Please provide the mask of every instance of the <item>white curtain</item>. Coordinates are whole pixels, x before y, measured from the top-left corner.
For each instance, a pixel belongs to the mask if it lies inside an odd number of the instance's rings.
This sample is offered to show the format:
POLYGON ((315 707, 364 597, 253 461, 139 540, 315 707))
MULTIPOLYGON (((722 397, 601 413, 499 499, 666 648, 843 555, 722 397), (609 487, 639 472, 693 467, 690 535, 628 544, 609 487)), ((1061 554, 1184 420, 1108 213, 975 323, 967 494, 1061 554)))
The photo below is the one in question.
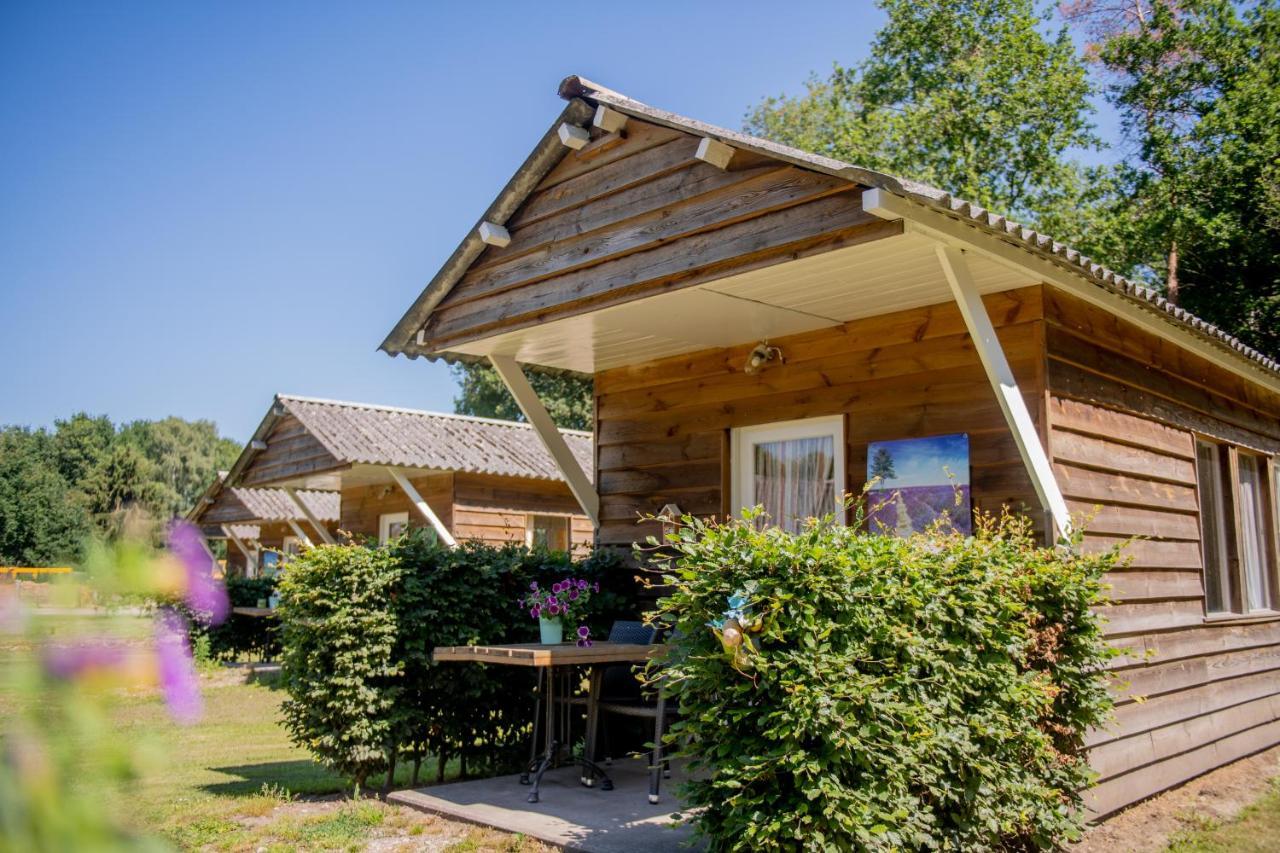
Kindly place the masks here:
POLYGON ((823 516, 835 512, 834 439, 830 436, 758 443, 754 445, 754 503, 762 504, 772 523, 789 531, 796 532, 807 518, 823 516))
POLYGON ((1251 611, 1270 608, 1270 597, 1265 533, 1266 527, 1263 481, 1258 458, 1241 452, 1239 458, 1241 537, 1242 541, 1241 564, 1244 574, 1247 609, 1251 611))

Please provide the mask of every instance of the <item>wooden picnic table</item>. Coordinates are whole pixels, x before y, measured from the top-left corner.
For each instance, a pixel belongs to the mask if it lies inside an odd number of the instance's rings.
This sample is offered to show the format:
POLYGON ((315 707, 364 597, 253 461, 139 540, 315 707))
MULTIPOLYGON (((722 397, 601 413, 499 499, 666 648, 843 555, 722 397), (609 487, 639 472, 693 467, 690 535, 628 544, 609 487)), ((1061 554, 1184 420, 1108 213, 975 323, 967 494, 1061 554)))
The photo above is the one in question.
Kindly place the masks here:
MULTIPOLYGON (((538 703, 535 708, 530 761, 520 778, 521 784, 530 784, 530 771, 533 771, 531 791, 527 798, 530 803, 538 803, 541 778, 546 770, 556 762, 560 746, 572 742, 567 714, 562 723, 563 731, 558 738, 556 728, 556 706, 567 707, 569 703, 567 679, 561 678, 561 696, 556 695, 556 670, 580 666, 589 667, 590 677, 587 701, 588 732, 594 730, 605 666, 632 663, 643 663, 662 651, 663 646, 656 644, 627 644, 602 641, 579 647, 575 642, 557 644, 527 643, 438 647, 433 651, 433 661, 483 663, 539 668, 538 703), (544 712, 544 751, 539 757, 536 752, 538 722, 544 712)), ((588 755, 572 760, 591 773, 580 781, 590 787, 597 773, 602 779, 601 790, 613 790, 612 780, 588 755)))
POLYGON ((270 608, 248 607, 231 607, 231 612, 237 614, 253 617, 269 617, 274 618, 276 615, 276 611, 270 608))

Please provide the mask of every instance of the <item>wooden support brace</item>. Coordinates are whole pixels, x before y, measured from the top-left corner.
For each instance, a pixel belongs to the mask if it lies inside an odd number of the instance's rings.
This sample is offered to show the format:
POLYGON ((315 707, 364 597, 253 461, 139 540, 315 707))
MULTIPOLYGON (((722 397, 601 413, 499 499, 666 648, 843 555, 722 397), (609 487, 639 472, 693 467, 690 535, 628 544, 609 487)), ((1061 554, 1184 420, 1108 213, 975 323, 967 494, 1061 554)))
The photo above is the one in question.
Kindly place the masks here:
POLYGON ((489 360, 516 401, 525 417, 541 440, 584 512, 595 527, 599 527, 599 498, 591 480, 571 452, 563 436, 555 425, 518 363, 510 356, 490 355, 489 360))
POLYGON ((250 441, 250 449, 257 451, 265 451, 268 446, 266 441, 262 440, 255 440, 250 441))
POLYGON ((593 125, 607 133, 615 133, 622 130, 627 122, 627 116, 600 103, 597 108, 593 118, 593 125))
POLYGON ((303 516, 316 531, 324 543, 330 545, 336 544, 336 540, 332 536, 327 529, 314 515, 301 499, 298 495, 296 489, 287 487, 285 490, 303 516))
POLYGON ((415 506, 418 511, 432 526, 441 540, 452 549, 458 545, 452 534, 411 483, 400 471, 388 466, 386 469, 400 488, 415 506))
POLYGON ((581 127, 566 123, 562 123, 559 127, 558 134, 561 141, 564 145, 574 150, 579 150, 586 146, 590 140, 590 135, 589 131, 581 127))
POLYGON ((1071 528, 1070 515, 1049 459, 974 281, 962 251, 938 242, 936 251, 944 273, 1005 418, 1009 426, 1042 506, 1048 510, 1060 535, 1069 535, 1071 528))
POLYGON ((722 170, 727 169, 735 151, 731 146, 705 136, 700 142, 695 154, 696 159, 706 162, 722 170))
POLYGON ((233 531, 229 525, 221 525, 222 531, 227 538, 232 541, 245 557, 246 561, 246 577, 256 577, 258 559, 256 550, 251 550, 233 531))
POLYGON ((304 545, 311 547, 313 543, 310 538, 301 527, 294 519, 287 519, 287 523, 293 532, 304 545))
POLYGON ((508 230, 504 226, 491 222, 485 221, 480 224, 478 231, 481 240, 487 245, 498 247, 505 247, 511 243, 511 237, 508 230))

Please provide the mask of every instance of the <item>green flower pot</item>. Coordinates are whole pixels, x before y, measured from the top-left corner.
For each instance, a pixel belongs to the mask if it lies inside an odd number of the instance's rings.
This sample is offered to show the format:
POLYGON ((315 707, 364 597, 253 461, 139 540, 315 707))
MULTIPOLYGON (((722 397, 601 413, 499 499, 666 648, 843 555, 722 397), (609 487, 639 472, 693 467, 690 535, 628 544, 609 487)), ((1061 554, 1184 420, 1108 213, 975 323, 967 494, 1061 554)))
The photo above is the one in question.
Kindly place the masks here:
POLYGON ((563 624, 561 618, 540 618, 539 621, 541 643, 546 644, 558 644, 563 642, 563 624))

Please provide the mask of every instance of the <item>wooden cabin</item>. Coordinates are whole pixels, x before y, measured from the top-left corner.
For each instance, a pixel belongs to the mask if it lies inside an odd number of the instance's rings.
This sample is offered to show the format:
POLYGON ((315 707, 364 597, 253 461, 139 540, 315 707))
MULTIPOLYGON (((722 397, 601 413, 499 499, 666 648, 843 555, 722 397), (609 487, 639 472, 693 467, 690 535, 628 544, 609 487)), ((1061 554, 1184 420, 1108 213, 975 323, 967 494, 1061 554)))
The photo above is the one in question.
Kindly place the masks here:
POLYGON ((492 363, 536 426, 547 419, 520 366, 592 375, 595 400, 594 483, 575 492, 596 526, 597 544, 624 546, 657 530, 635 519, 671 505, 695 514, 723 515, 762 501, 776 519, 789 505, 829 512, 836 494, 863 488, 872 447, 961 435, 968 450, 964 474, 973 507, 1028 512, 1050 536, 1090 515, 1083 547, 1104 549, 1133 537, 1130 565, 1112 575, 1114 604, 1106 608, 1110 641, 1130 651, 1116 662, 1116 725, 1090 735, 1091 761, 1102 777, 1087 799, 1099 816, 1280 741, 1280 614, 1277 603, 1277 454, 1280 450, 1280 364, 1053 239, 925 186, 708 125, 639 102, 574 76, 559 89, 567 104, 529 156, 382 345, 390 354, 492 363))
POLYGON ((207 540, 226 542, 225 574, 255 577, 272 568, 318 536, 321 527, 327 536, 335 531, 339 515, 339 500, 336 492, 307 490, 296 492, 302 509, 289 493, 281 489, 253 488, 234 488, 227 485, 228 472, 220 472, 188 513, 186 519, 199 528, 207 540))
MULTIPOLYGON (((592 528, 542 443, 528 424, 365 404, 279 395, 228 476, 237 486, 291 490, 331 490, 340 494, 339 530, 359 540, 386 542, 411 526, 428 528, 448 544, 472 539, 493 544, 514 542, 560 550, 582 550, 591 546, 592 528)), ((589 433, 565 430, 558 433, 576 459, 589 468, 592 444, 589 433)))

